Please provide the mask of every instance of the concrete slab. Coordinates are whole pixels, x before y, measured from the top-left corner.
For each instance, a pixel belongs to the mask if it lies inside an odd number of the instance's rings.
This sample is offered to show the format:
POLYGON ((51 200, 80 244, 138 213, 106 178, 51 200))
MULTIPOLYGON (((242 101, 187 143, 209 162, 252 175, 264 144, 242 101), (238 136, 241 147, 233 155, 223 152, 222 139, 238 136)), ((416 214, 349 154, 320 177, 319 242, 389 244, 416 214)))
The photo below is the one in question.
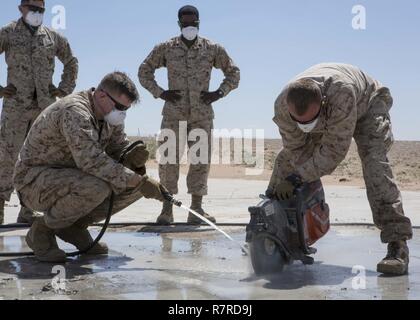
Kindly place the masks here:
MULTIPOLYGON (((316 265, 304 266, 298 263, 287 268, 284 273, 272 279, 254 277, 250 261, 233 243, 212 231, 193 232, 183 229, 181 233, 139 233, 132 230, 122 230, 107 233, 104 239, 112 249, 109 257, 84 257, 70 260, 63 266, 38 263, 32 258, 0 258, 0 299, 187 299, 208 299, 213 300, 236 299, 306 299, 420 299, 420 233, 416 231, 414 240, 410 244, 412 254, 410 275, 393 278, 381 277, 375 272, 377 262, 384 257, 386 248, 379 242, 379 233, 372 228, 350 227, 334 227, 328 235, 317 244, 316 265), (57 273, 65 280, 61 282, 52 280, 57 273)), ((0 239, 0 251, 27 250, 20 232, 13 232, 0 239)), ((243 228, 226 228, 236 240, 243 242, 245 236, 243 228)))
MULTIPOLYGON (((81 258, 71 260, 63 267, 38 263, 32 258, 0 258, 0 299, 420 299, 420 231, 416 230, 414 239, 410 244, 412 256, 410 276, 391 278, 380 277, 375 271, 377 262, 385 256, 386 247, 379 242, 379 233, 375 228, 355 227, 334 227, 328 236, 317 244, 319 252, 316 256, 317 265, 305 267, 299 264, 290 267, 279 277, 269 280, 255 277, 248 257, 244 257, 237 246, 208 228, 192 229, 185 227, 173 229, 142 229, 142 233, 136 232, 138 228, 111 229, 104 238, 112 250, 109 257, 81 258), (57 287, 60 283, 52 285, 52 280, 57 271, 66 280, 57 287)), ((206 200, 206 207, 221 223, 249 223, 248 207, 259 203, 258 195, 266 190, 267 182, 255 181, 212 179, 210 183, 210 195, 206 200)), ((372 223, 372 218, 364 189, 344 186, 326 186, 327 198, 331 208, 331 219, 333 223, 372 223)), ((113 218, 111 222, 154 222, 160 211, 159 202, 142 199, 113 218)), ((0 233, 0 251, 27 251, 24 239, 25 231, 0 233)), ((405 210, 415 225, 420 225, 420 192, 403 192, 405 210)), ((19 208, 16 194, 6 209, 6 223, 15 223, 19 208)), ((244 228, 223 228, 232 233, 236 240, 244 242, 245 237, 244 228)), ((187 204, 185 177, 180 177, 180 200, 187 204)), ((179 222, 185 222, 188 214, 176 208, 175 219, 179 222)), ((157 172, 152 170, 151 175, 157 177, 157 172)), ((72 249, 61 242, 63 248, 72 249)))
MULTIPOLYGON (((249 218, 248 207, 255 205, 259 202, 259 194, 264 193, 267 187, 267 182, 262 181, 223 179, 211 179, 209 183, 209 195, 205 200, 205 205, 209 212, 215 215, 219 222, 226 223, 249 223, 249 218)), ((326 186, 325 189, 327 196, 327 200, 331 208, 331 221, 335 223, 372 223, 372 217, 365 190, 357 187, 337 186, 326 186)), ((155 222, 161 210, 161 206, 158 202, 149 200, 142 199, 113 218, 112 222, 155 222)), ((420 226, 420 192, 403 192, 404 205, 406 213, 412 220, 413 224, 420 226)), ((17 197, 14 194, 12 200, 6 210, 6 223, 11 223, 15 222, 19 209, 17 197)), ((180 192, 179 199, 183 201, 186 205, 189 205, 189 196, 187 195, 186 180, 185 176, 181 176, 180 183, 180 192)), ((175 220, 178 222, 185 222, 187 218, 187 213, 177 208, 175 210, 175 220)), ((158 176, 157 172, 152 170, 149 174, 155 178, 158 176)))

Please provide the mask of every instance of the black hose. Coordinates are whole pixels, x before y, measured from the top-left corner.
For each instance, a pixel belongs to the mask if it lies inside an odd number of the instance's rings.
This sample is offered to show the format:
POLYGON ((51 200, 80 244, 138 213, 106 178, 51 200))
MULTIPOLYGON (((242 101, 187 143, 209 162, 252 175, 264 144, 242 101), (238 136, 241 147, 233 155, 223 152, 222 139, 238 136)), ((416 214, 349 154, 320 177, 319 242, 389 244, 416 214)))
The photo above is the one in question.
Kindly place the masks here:
POLYGON ((105 221, 100 232, 93 242, 85 249, 71 253, 69 253, 65 254, 69 257, 73 257, 81 255, 86 253, 92 249, 92 248, 98 244, 104 235, 109 225, 112 215, 115 195, 113 191, 110 197, 110 203, 107 216, 105 221))
MULTIPOLYGON (((118 222, 116 223, 109 223, 107 228, 112 227, 116 228, 119 227, 123 228, 126 227, 145 226, 156 227, 163 227, 153 222, 118 222)), ((377 227, 372 223, 331 223, 331 227, 377 227)), ((26 229, 30 228, 30 225, 24 224, 10 224, 8 225, 0 225, 0 232, 3 230, 19 230, 26 229)), ((224 227, 245 227, 249 225, 249 223, 216 223, 217 226, 224 227)), ((185 223, 171 223, 165 227, 190 226, 192 224, 185 223)), ((90 226, 94 227, 98 227, 102 228, 104 225, 104 223, 96 223, 90 226)), ((413 226, 412 229, 420 230, 420 226, 413 226)))

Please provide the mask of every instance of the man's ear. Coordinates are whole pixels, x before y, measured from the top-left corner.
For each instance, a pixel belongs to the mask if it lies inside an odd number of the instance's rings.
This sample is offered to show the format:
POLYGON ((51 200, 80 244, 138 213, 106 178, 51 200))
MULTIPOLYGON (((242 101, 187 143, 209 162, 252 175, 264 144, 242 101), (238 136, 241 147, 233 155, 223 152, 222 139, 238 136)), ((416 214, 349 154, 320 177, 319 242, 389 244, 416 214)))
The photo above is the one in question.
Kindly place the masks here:
POLYGON ((21 5, 19 5, 18 8, 20 13, 23 14, 23 10, 21 5))

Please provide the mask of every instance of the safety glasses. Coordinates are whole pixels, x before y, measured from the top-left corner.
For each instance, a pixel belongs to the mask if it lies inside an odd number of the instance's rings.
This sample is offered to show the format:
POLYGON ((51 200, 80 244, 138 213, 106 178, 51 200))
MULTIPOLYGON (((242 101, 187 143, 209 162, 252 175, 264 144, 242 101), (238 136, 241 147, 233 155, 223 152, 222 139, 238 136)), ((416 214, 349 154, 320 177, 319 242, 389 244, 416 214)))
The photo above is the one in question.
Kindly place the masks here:
POLYGON ((117 101, 107 92, 103 90, 100 91, 104 92, 108 97, 109 98, 110 98, 115 105, 115 108, 120 111, 127 111, 130 107, 131 106, 126 106, 122 104, 121 104, 117 101))
POLYGON ((178 24, 180 28, 193 27, 199 27, 200 23, 200 22, 198 19, 197 21, 189 22, 188 23, 184 22, 178 21, 178 24))
POLYGON ((289 113, 292 120, 302 125, 307 125, 311 124, 316 121, 319 117, 321 113, 322 108, 321 107, 318 113, 312 120, 304 122, 298 120, 290 113, 289 113))
POLYGON ((23 7, 25 7, 29 9, 30 11, 39 13, 43 14, 45 12, 45 8, 32 5, 23 5, 23 7))

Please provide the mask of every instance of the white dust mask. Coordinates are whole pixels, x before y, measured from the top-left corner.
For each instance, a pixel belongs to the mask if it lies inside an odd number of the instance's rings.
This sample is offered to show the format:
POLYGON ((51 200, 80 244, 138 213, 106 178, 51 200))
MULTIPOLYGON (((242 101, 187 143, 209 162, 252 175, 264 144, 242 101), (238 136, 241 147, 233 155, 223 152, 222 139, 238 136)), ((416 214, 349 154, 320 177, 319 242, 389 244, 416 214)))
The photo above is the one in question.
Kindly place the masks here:
POLYGON ((112 111, 104 117, 104 120, 109 124, 112 126, 116 126, 123 125, 125 121, 127 114, 126 116, 126 111, 121 111, 114 108, 113 111, 112 111))
POLYGON ((43 22, 43 20, 44 14, 42 13, 30 11, 26 14, 25 20, 30 26, 35 27, 39 27, 43 22))
POLYGON ((182 33, 183 37, 189 41, 195 40, 197 36, 199 32, 199 31, 198 27, 190 26, 188 27, 182 28, 182 33))
POLYGON ((318 123, 319 121, 319 116, 318 118, 313 121, 313 122, 306 124, 297 123, 298 127, 305 133, 309 133, 313 131, 318 123))

